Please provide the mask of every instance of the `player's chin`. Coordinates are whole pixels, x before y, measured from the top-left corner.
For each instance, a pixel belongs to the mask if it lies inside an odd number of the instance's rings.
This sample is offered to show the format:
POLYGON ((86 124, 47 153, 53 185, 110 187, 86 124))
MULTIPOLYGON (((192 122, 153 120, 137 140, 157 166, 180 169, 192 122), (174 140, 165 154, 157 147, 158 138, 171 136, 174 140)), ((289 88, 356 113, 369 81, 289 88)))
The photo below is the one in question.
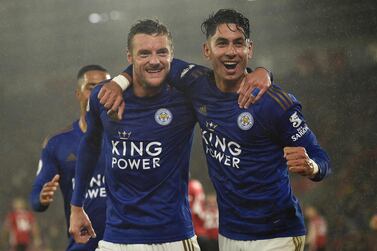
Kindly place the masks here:
POLYGON ((165 78, 160 77, 158 78, 151 78, 146 80, 147 85, 152 88, 156 88, 161 86, 163 83, 165 78))
POLYGON ((237 81, 241 80, 244 76, 242 73, 234 74, 229 74, 225 73, 223 76, 224 80, 229 81, 237 81))

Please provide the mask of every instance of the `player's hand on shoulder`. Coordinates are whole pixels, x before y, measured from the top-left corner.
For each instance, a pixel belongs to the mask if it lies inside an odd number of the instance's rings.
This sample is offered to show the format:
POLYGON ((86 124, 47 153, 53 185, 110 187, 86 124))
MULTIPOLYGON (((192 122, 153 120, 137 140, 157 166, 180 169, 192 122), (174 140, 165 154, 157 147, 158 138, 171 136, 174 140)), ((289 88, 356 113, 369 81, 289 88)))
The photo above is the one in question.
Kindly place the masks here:
POLYGON ((96 236, 95 232, 93 228, 90 220, 88 216, 85 212, 83 208, 72 205, 71 206, 70 225, 69 232, 74 239, 76 243, 80 243, 83 244, 88 242, 90 238, 95 238, 96 236))
POLYGON ((99 98, 101 104, 107 109, 108 109, 108 114, 114 118, 121 120, 125 107, 125 103, 123 99, 122 90, 120 86, 114 81, 113 80, 104 84, 100 90, 98 94, 98 100, 99 98))
POLYGON ((239 95, 238 102, 240 108, 248 108, 252 104, 258 101, 271 85, 270 73, 264 68, 259 67, 252 72, 247 74, 242 82, 240 87, 237 92, 239 95))
POLYGON ((56 174, 51 181, 45 183, 43 186, 39 197, 41 205, 46 206, 50 204, 53 200, 53 197, 59 185, 59 183, 60 175, 56 174))
POLYGON ((286 158, 287 162, 288 170, 293 173, 296 173, 303 176, 312 177, 318 172, 318 167, 316 163, 312 160, 309 157, 304 147, 285 147, 283 151, 284 151, 284 157, 286 158))

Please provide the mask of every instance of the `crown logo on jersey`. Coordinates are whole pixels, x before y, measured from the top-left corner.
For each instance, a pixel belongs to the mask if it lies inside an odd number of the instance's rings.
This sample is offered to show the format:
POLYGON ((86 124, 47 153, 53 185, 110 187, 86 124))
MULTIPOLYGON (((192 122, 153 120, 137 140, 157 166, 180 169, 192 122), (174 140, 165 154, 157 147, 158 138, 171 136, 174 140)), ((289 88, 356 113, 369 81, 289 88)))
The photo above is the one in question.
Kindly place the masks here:
POLYGON ((131 137, 131 132, 122 131, 118 131, 119 138, 123 140, 125 140, 129 139, 130 135, 131 137))
POLYGON ((206 121, 206 126, 208 129, 208 130, 213 132, 217 127, 219 125, 214 124, 216 123, 206 121))

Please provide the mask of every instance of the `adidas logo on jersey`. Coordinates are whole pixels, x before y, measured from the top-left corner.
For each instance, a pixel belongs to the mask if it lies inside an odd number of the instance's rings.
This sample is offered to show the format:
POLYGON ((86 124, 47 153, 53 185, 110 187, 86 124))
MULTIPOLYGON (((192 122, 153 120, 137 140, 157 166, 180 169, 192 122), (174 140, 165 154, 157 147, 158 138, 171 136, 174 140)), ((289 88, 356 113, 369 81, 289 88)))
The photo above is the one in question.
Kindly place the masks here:
POLYGON ((207 115, 207 106, 206 105, 202 105, 201 107, 200 105, 199 111, 201 114, 206 115, 207 115))
POLYGON ((76 161, 77 159, 78 158, 74 155, 76 154, 70 153, 66 160, 67 161, 76 161))

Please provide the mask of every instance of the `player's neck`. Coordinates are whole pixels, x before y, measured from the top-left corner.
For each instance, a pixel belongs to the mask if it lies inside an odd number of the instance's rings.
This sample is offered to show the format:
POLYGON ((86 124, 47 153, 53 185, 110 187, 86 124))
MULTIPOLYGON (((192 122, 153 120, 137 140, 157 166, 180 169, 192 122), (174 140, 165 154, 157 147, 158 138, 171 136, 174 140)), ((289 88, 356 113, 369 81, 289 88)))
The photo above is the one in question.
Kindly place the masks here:
POLYGON ((162 86, 163 85, 161 85, 157 87, 151 87, 144 85, 138 81, 134 81, 133 87, 134 93, 135 96, 140 97, 151 97, 156 95, 161 92, 162 86))
POLYGON ((238 89, 239 89, 242 82, 243 78, 236 80, 228 80, 221 78, 217 75, 215 73, 215 80, 217 88, 222 92, 231 92, 236 93, 238 89))

